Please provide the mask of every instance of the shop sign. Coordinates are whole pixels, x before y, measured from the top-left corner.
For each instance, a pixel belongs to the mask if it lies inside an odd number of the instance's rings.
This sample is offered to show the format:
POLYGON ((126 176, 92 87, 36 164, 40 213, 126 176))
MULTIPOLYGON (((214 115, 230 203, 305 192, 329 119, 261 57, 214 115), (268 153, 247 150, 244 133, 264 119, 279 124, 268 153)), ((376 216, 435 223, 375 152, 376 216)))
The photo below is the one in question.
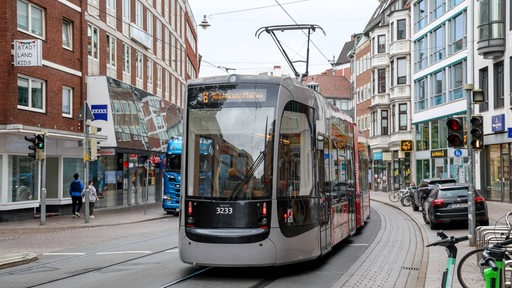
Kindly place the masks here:
POLYGON ((438 150, 432 150, 431 153, 431 158, 442 158, 446 157, 447 151, 446 149, 442 149, 438 150))
POLYGON ((505 123, 505 114, 499 114, 501 115, 496 115, 492 116, 492 130, 493 132, 497 132, 504 131, 505 129, 504 125, 505 123))
POLYGON ((411 152, 413 147, 413 145, 412 140, 401 140, 400 151, 407 152, 411 152))
POLYGON ((392 159, 392 152, 383 152, 382 160, 387 161, 391 161, 392 159))

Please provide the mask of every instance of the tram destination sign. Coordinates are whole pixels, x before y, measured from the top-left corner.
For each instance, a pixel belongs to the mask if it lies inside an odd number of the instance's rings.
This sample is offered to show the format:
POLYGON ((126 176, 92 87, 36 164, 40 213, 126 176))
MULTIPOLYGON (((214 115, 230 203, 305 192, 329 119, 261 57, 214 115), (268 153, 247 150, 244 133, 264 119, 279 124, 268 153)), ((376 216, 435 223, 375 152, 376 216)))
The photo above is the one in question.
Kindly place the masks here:
POLYGON ((230 101, 233 102, 262 102, 266 101, 266 89, 235 89, 226 91, 220 90, 211 90, 202 92, 201 97, 203 103, 214 103, 230 101))

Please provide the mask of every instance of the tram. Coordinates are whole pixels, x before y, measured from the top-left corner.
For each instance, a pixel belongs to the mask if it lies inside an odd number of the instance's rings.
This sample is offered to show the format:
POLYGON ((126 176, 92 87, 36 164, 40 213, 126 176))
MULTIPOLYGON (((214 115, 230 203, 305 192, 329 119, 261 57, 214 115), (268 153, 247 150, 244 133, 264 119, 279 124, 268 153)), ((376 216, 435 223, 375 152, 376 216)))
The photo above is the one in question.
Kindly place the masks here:
POLYGON ((182 184, 179 236, 179 256, 184 263, 201 266, 240 267, 282 265, 315 259, 331 251, 334 246, 355 233, 369 219, 370 205, 368 182, 368 145, 350 118, 337 110, 318 93, 304 86, 294 78, 253 75, 228 75, 196 79, 189 82, 187 88, 183 141, 182 184))

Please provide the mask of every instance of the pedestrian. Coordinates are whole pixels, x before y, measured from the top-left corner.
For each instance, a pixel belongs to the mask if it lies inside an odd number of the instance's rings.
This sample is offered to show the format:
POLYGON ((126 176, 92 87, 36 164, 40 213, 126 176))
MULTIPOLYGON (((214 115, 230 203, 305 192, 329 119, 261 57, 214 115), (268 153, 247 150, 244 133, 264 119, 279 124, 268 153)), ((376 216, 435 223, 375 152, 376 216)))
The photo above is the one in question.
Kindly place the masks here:
POLYGON ((82 191, 82 197, 85 197, 86 194, 85 194, 88 189, 89 195, 89 214, 90 218, 95 218, 93 214, 94 214, 94 208, 96 200, 99 200, 96 190, 93 183, 94 183, 93 180, 90 180, 88 186, 88 187, 86 190, 82 191))
POLYGON ((78 217, 80 217, 80 212, 82 204, 82 192, 84 188, 83 182, 79 179, 79 174, 75 172, 74 176, 74 180, 70 183, 69 193, 72 199, 72 210, 73 218, 78 217))

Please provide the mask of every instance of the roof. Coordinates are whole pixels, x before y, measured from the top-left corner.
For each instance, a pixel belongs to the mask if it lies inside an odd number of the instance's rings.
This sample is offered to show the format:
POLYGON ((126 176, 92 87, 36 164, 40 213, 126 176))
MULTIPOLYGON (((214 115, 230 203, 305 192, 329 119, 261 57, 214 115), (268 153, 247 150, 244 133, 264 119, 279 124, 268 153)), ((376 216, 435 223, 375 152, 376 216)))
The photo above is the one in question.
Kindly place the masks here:
POLYGON ((350 63, 350 60, 348 56, 350 52, 353 48, 355 43, 355 40, 352 40, 345 43, 336 61, 335 65, 340 65, 348 63, 350 63))

